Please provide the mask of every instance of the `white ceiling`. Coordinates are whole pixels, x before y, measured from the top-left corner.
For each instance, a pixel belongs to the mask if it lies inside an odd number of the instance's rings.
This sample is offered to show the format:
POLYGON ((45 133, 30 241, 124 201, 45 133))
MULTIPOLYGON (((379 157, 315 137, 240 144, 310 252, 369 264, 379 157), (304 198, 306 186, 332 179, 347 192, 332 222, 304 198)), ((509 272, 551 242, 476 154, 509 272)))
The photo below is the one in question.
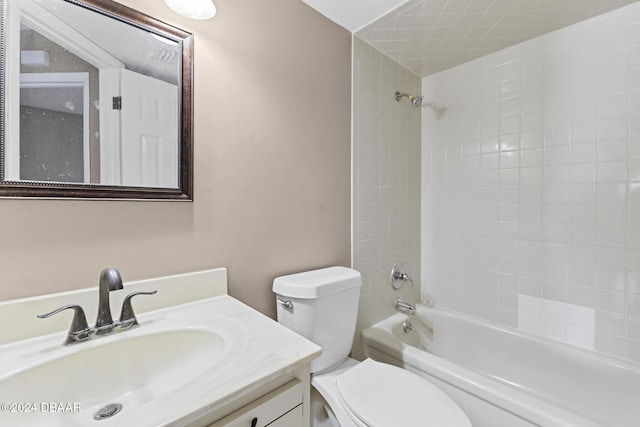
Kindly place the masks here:
MULTIPOLYGON (((356 31, 356 35, 418 75, 423 77, 527 40, 637 1, 633 0, 410 0, 406 2, 388 0, 389 10, 384 16, 356 31)), ((364 13, 370 0, 313 0, 316 3, 323 3, 327 13, 320 11, 339 24, 349 29, 343 22, 348 19, 351 23, 357 19, 352 14, 364 13), (343 3, 354 3, 347 17, 346 8, 343 3)), ((302 0, 310 4, 311 0, 302 0)))
POLYGON ((353 33, 376 20, 402 4, 410 0, 304 0, 302 1, 353 33))

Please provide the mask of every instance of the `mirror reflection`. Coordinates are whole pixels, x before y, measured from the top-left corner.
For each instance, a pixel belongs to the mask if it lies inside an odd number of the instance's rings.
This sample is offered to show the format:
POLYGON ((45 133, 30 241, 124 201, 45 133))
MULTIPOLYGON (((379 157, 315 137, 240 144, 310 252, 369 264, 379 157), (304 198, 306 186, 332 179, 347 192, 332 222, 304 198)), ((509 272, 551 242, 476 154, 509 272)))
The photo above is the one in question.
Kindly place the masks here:
POLYGON ((181 151, 182 43, 180 39, 122 21, 66 0, 9 0, 6 17, 5 76, 5 123, 3 170, 3 181, 27 183, 53 183, 176 189, 181 186, 181 151))

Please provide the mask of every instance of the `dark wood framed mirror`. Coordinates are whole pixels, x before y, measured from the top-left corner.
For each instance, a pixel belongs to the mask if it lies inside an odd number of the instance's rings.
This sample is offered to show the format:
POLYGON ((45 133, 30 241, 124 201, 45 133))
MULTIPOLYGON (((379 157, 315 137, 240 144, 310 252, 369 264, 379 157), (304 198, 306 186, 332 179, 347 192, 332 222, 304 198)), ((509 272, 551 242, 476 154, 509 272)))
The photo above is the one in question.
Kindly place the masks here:
POLYGON ((1 67, 0 197, 119 199, 193 200, 193 144, 192 101, 193 77, 193 35, 111 0, 0 0, 2 31, 0 43, 1 67))

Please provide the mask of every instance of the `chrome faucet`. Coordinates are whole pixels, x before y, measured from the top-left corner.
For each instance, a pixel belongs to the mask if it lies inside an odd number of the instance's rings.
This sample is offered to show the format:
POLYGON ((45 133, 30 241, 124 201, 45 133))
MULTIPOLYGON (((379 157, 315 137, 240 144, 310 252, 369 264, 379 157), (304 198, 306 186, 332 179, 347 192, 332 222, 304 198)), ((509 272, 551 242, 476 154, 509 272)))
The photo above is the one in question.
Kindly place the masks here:
POLYGON ((411 283, 411 288, 415 290, 415 284, 411 278, 407 275, 406 270, 404 266, 401 262, 396 262, 393 266, 390 273, 390 280, 391 284, 394 289, 399 289, 407 282, 411 283))
POLYGON ((120 273, 116 268, 108 267, 101 271, 99 282, 99 299, 97 319, 95 324, 96 334, 100 335, 108 333, 115 327, 111 313, 109 292, 123 289, 123 285, 120 273))
POLYGON ((88 340, 96 336, 105 335, 128 329, 138 325, 131 301, 134 296, 141 295, 153 295, 158 291, 144 292, 135 292, 126 296, 123 302, 122 309, 119 321, 114 322, 111 314, 109 292, 123 289, 123 284, 120 273, 116 268, 108 267, 101 271, 99 283, 99 299, 97 319, 94 327, 89 327, 87 323, 84 311, 81 306, 74 304, 68 305, 57 309, 49 313, 36 316, 39 318, 47 318, 62 311, 70 309, 74 310, 74 315, 71 326, 67 335, 64 345, 72 344, 88 340))
POLYGON ((408 312, 411 314, 416 314, 416 311, 415 304, 411 304, 404 301, 399 298, 397 298, 394 303, 395 308, 400 311, 408 312))

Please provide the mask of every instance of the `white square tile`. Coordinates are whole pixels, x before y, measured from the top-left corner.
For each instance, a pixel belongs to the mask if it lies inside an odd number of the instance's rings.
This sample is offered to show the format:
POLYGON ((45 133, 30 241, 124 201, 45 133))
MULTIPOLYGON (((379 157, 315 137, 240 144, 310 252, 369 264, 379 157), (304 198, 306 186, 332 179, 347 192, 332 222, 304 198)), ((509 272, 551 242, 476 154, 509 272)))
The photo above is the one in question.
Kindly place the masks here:
POLYGON ((626 262, 625 258, 626 254, 626 250, 621 247, 604 247, 600 246, 602 247, 597 247, 597 261, 596 265, 600 267, 612 269, 626 269, 626 262))
MULTIPOLYGON (((518 291, 522 297, 530 296, 535 297, 540 301, 540 298, 542 294, 542 280, 538 278, 530 277, 523 277, 525 276, 519 278, 518 291)), ((525 264, 523 263, 520 265, 525 266, 525 264)), ((525 269, 521 270, 526 273, 525 269)), ((542 308, 540 304, 540 311, 542 308)))
POLYGON ((518 151, 511 151, 507 152, 500 152, 500 168, 503 169, 518 168, 520 165, 520 156, 518 151))
POLYGON ((520 168, 509 168, 501 167, 499 173, 499 186, 515 186, 519 185, 520 181, 520 168))
POLYGON ((569 145, 561 145, 557 146, 544 146, 543 159, 545 165, 563 165, 568 163, 569 159, 569 145))
POLYGON ((622 31, 617 31, 599 36, 600 52, 598 59, 598 74, 600 78, 605 78, 628 71, 628 57, 626 47, 626 32, 622 31))
POLYGON ((628 51, 628 65, 629 69, 632 69, 640 67, 640 45, 637 45, 630 47, 628 51))
MULTIPOLYGON (((583 76, 579 76, 570 86, 570 98, 573 103, 577 103, 581 102, 594 100, 598 98, 597 84, 597 80, 595 77, 591 78, 586 78, 583 76)), ((582 73, 591 69, 595 71, 594 64, 590 63, 579 64, 578 69, 580 73, 582 73)))
POLYGON ((579 122, 572 122, 570 130, 571 134, 570 141, 573 143, 588 142, 597 140, 598 125, 595 120, 586 120, 579 122))
POLYGON ((566 283, 562 282, 557 282, 546 280, 543 283, 543 298, 565 303, 568 297, 568 287, 566 283))
POLYGON ((627 162, 623 161, 613 161, 609 162, 599 162, 597 166, 597 176, 598 182, 622 182, 626 181, 627 177, 627 162))
POLYGON ((612 203, 617 204, 626 203, 627 190, 626 185, 621 183, 598 183, 596 186, 596 196, 597 203, 602 204, 607 204, 612 203))
POLYGON ((482 154, 481 157, 481 169, 485 170, 490 169, 498 169, 499 165, 500 157, 499 153, 490 153, 486 154, 482 154))
POLYGON ((531 167, 527 167, 523 164, 520 170, 520 176, 519 185, 542 185, 542 168, 538 166, 531 167))
POLYGON ((569 243, 569 228, 568 224, 564 223, 553 223, 545 222, 542 226, 542 232, 541 239, 547 243, 569 243))
MULTIPOLYGON (((523 93, 521 96, 521 112, 539 111, 543 109, 545 105, 544 98, 544 91, 533 91, 535 92, 523 93)), ((595 92, 594 95, 595 98, 595 92)))
POLYGON ((534 148, 541 148, 544 144, 544 137, 542 129, 537 129, 533 130, 523 131, 520 133, 521 149, 534 148))
POLYGON ((570 165, 570 182, 577 183, 591 183, 595 182, 596 178, 596 163, 578 163, 570 165))
POLYGON ((629 316, 627 319, 627 337, 636 340, 640 340, 640 317, 629 316))
POLYGON ((625 226, 627 222, 626 204, 601 204, 597 206, 597 214, 596 223, 602 225, 610 225, 625 226))
POLYGON ((595 242, 595 228, 593 225, 575 224, 569 224, 570 242, 574 244, 581 245, 593 245, 595 242))
POLYGON ((624 336, 625 334, 625 321, 624 317, 617 313, 596 309, 596 331, 599 332, 611 335, 624 336))
POLYGON ((533 167, 542 165, 543 161, 543 153, 542 149, 538 148, 539 149, 523 149, 521 152, 520 166, 523 168, 533 167))
POLYGON ((566 323, 562 321, 558 321, 544 317, 542 319, 542 328, 541 335, 547 338, 558 341, 566 342, 566 323))
POLYGON ((626 116, 624 117, 608 118, 598 119, 598 136, 599 140, 604 140, 620 138, 625 138, 629 136, 629 120, 626 116))
POLYGON ((543 169, 543 184, 565 184, 569 182, 569 165, 560 165, 544 166, 543 169))
POLYGON ((596 261, 597 257, 596 252, 597 248, 591 245, 587 245, 571 244, 569 248, 569 283, 578 284, 588 286, 594 286, 595 284, 596 261))
POLYGON ((561 302, 546 299, 542 299, 542 314, 543 318, 558 321, 564 323, 566 320, 566 304, 561 302))
POLYGON ((518 294, 518 309, 520 313, 526 314, 538 317, 542 316, 542 299, 540 298, 522 294, 518 294))
POLYGON ((523 67, 522 70, 524 75, 520 78, 520 90, 521 94, 526 94, 534 92, 541 92, 544 88, 544 73, 542 72, 542 64, 532 64, 533 59, 540 60, 542 58, 534 57, 527 57, 522 60, 523 67))
POLYGON ((568 206, 569 216, 569 220, 572 225, 594 225, 596 222, 596 208, 595 204, 589 203, 575 203, 568 206))
POLYGON ((640 341, 638 340, 633 340, 629 339, 628 341, 627 339, 627 349, 626 356, 629 360, 640 363, 640 341))
POLYGON ((593 288, 585 286, 579 286, 569 285, 568 301, 570 304, 587 307, 594 307, 596 300, 595 295, 595 291, 593 288))
POLYGON ((629 114, 628 107, 628 95, 625 91, 625 93, 601 99, 598 100, 597 109, 597 115, 598 119, 602 119, 624 117, 629 114))
POLYGON ((573 122, 580 122, 591 121, 597 119, 598 115, 598 104, 596 100, 589 100, 585 101, 577 102, 571 105, 570 114, 570 120, 573 122))
POLYGON ((640 272, 640 250, 634 249, 627 249, 627 269, 631 272, 640 272))
POLYGON ((616 74, 611 74, 606 77, 608 78, 599 79, 598 90, 598 97, 603 98, 611 96, 618 95, 625 93, 628 89, 628 72, 619 72, 616 74))
POLYGON ((617 357, 625 357, 625 340, 623 336, 618 336, 604 333, 600 332, 596 332, 595 351, 611 355, 617 357))
MULTIPOLYGON (((624 137, 623 138, 603 139, 599 139, 597 143, 597 157, 598 161, 602 161, 625 160, 627 156, 627 150, 628 138, 624 137)), ((624 124, 620 123, 620 126, 624 127, 624 124)), ((624 133, 621 129, 619 133, 624 133)))
POLYGON ((570 149, 570 158, 572 163, 577 163, 592 162, 596 161, 596 157, 597 151, 596 147, 596 143, 594 140, 582 143, 575 143, 571 144, 570 149))
POLYGON ((569 219, 569 207, 565 204, 544 204, 542 207, 542 220, 547 223, 566 223, 569 219))
POLYGON ((520 78, 513 78, 510 80, 502 80, 500 87, 500 98, 504 101, 511 98, 512 99, 520 94, 520 78))
POLYGON ((566 324, 566 343, 573 345, 589 350, 594 350, 595 346, 595 330, 578 326, 571 324, 566 324))
POLYGON ((608 312, 609 317, 612 313, 616 314, 614 324, 610 333, 620 334, 621 335, 625 333, 624 323, 625 303, 625 293, 606 290, 596 289, 596 309, 608 312))
POLYGON ((541 334, 542 330, 542 319, 538 316, 532 315, 518 311, 518 328, 525 332, 536 334, 541 334))
POLYGON ((549 204, 568 203, 568 189, 567 185, 559 184, 545 184, 542 191, 543 203, 549 204))
POLYGON ((567 323, 589 329, 595 330, 595 310, 592 308, 581 306, 579 305, 567 304, 566 313, 567 319, 567 323))
POLYGON ((629 136, 631 137, 635 137, 640 135, 640 113, 634 112, 636 113, 633 113, 629 114, 628 118, 629 124, 629 136))
MULTIPOLYGON (((568 185, 568 200, 570 203, 583 204, 588 204, 593 203, 596 199, 596 191, 599 185, 591 183, 573 183, 568 185)), ((609 190, 609 188, 607 188, 602 191, 609 190)), ((607 192, 606 194, 608 197, 609 195, 607 192)))

